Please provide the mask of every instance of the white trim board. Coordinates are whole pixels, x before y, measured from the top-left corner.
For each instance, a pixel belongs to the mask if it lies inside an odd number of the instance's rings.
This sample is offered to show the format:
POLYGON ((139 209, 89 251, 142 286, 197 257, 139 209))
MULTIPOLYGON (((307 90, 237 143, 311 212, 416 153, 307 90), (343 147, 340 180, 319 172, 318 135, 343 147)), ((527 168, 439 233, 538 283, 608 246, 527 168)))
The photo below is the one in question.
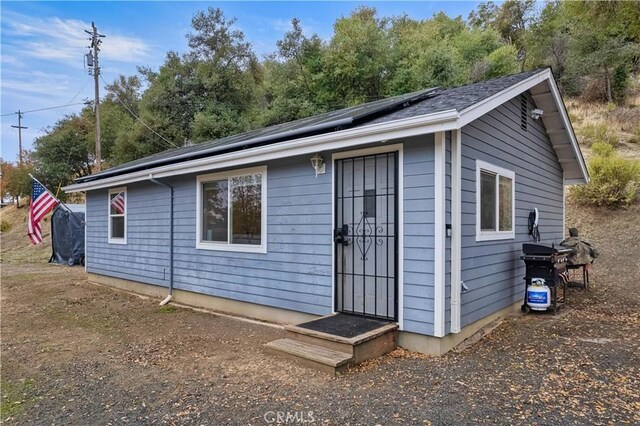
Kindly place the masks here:
POLYGON ((516 175, 514 171, 500 167, 484 161, 475 159, 476 169, 476 188, 475 192, 476 200, 476 242, 512 239, 515 239, 515 197, 516 175), (511 216, 511 221, 512 229, 509 231, 489 231, 481 229, 481 170, 496 174, 495 187, 495 193, 496 197, 495 204, 495 220, 496 228, 499 228, 499 207, 500 205, 499 176, 503 176, 512 180, 511 190, 511 205, 512 209, 511 216))
MULTIPOLYGON (((556 106, 557 111, 544 111, 547 116, 553 113, 558 113, 564 128, 558 130, 548 129, 547 130, 555 150, 567 144, 557 138, 563 138, 562 135, 567 135, 573 152, 573 159, 577 162, 582 178, 572 178, 570 182, 575 184, 586 183, 590 180, 586 164, 582 155, 564 104, 550 69, 544 69, 528 78, 469 107, 461 111, 458 119, 456 128, 459 129, 475 120, 520 94, 532 89, 542 83, 546 82, 549 87, 549 92, 556 106), (553 133, 559 134, 556 137, 553 133)), ((563 169, 568 161, 564 160, 562 165, 563 169)), ((533 94, 534 102, 539 95, 533 94)), ((543 123, 546 117, 543 115, 543 123)))
MULTIPOLYGON (((128 205, 128 192, 126 187, 118 187, 109 189, 107 196, 107 211, 108 229, 107 240, 108 244, 127 245, 127 222, 129 206, 128 205), (124 214, 112 216, 111 212, 111 195, 119 193, 123 191, 124 195, 125 205, 124 214), (124 238, 112 238, 111 234, 112 226, 112 217, 124 217, 124 238)), ((85 212, 85 217, 87 216, 87 212, 85 212)), ((85 236, 86 234, 86 228, 85 230, 85 236)))
POLYGON ((461 215, 462 209, 461 199, 462 193, 462 155, 461 130, 452 131, 451 142, 451 222, 452 227, 451 242, 451 294, 450 305, 451 325, 450 329, 451 333, 459 333, 461 330, 461 264, 462 244, 461 240, 462 224, 462 219, 461 215))
POLYGON ((398 325, 400 330, 404 329, 403 315, 404 305, 403 301, 404 265, 404 174, 404 144, 399 144, 387 145, 351 151, 332 153, 332 164, 331 169, 332 177, 331 181, 332 189, 332 202, 331 206, 332 224, 332 277, 332 312, 335 312, 336 301, 335 289, 336 285, 335 266, 335 242, 333 242, 333 231, 335 227, 335 160, 345 158, 384 153, 398 151, 398 180, 397 184, 398 190, 398 210, 400 213, 398 218, 398 262, 397 269, 398 275, 398 317, 398 325))
POLYGON ((295 156, 313 154, 324 151, 336 151, 373 143, 384 143, 389 140, 400 139, 418 135, 431 133, 455 128, 458 113, 454 110, 431 114, 350 129, 263 146, 228 153, 159 167, 93 181, 66 186, 62 189, 68 193, 105 188, 126 183, 143 181, 148 180, 151 175, 157 179, 174 176, 242 166, 295 156))
POLYGON ((445 299, 446 295, 445 287, 446 283, 445 271, 446 253, 445 219, 446 207, 446 136, 445 132, 437 132, 434 137, 434 207, 435 211, 434 220, 434 336, 438 337, 443 337, 446 333, 445 327, 446 319, 445 299))
MULTIPOLYGON (((225 251, 238 252, 261 253, 267 253, 267 166, 261 166, 245 169, 237 169, 227 172, 215 173, 196 176, 196 231, 196 240, 195 247, 199 250, 225 251), (261 245, 238 244, 231 243, 231 220, 227 225, 227 242, 202 241, 202 184, 208 182, 216 180, 222 180, 240 176, 252 175, 253 174, 261 174, 261 245)), ((228 209, 231 210, 231 188, 229 185, 228 192, 228 209)), ((231 219, 230 211, 227 218, 231 219)))

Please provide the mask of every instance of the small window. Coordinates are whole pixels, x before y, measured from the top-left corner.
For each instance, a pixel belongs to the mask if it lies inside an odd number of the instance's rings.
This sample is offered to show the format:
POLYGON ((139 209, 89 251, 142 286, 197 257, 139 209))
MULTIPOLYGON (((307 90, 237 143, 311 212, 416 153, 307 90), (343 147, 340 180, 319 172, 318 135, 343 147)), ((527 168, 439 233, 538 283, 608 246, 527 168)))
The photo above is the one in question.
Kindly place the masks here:
POLYGON ((127 193, 126 188, 117 188, 109 190, 109 212, 108 235, 108 239, 109 243, 120 244, 126 244, 126 223, 127 201, 127 193))
POLYGON ((480 241, 515 238, 514 225, 515 173, 478 160, 477 165, 477 231, 476 240, 480 241))
POLYGON ((197 248, 219 250, 262 252, 266 252, 266 216, 265 212, 266 188, 266 167, 257 168, 197 177, 198 191, 197 248))

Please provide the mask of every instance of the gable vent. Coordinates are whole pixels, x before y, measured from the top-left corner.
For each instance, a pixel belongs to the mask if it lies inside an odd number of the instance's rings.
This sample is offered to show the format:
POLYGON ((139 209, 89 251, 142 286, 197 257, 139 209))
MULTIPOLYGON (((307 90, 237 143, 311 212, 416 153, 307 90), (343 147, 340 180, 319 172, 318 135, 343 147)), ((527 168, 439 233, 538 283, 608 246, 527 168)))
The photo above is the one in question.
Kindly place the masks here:
POLYGON ((520 109, 521 115, 521 128, 526 131, 527 131, 528 123, 528 101, 526 97, 527 96, 522 95, 520 99, 521 101, 520 109))

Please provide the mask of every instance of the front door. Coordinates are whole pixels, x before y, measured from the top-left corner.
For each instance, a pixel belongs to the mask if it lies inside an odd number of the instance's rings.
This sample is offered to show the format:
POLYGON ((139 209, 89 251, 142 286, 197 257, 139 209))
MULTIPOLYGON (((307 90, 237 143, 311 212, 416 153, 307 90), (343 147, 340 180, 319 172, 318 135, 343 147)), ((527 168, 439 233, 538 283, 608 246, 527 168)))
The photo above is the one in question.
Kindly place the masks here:
POLYGON ((377 154, 335 160, 335 213, 334 245, 335 253, 335 311, 397 321, 397 281, 398 243, 397 233, 398 201, 397 188, 398 152, 377 154))

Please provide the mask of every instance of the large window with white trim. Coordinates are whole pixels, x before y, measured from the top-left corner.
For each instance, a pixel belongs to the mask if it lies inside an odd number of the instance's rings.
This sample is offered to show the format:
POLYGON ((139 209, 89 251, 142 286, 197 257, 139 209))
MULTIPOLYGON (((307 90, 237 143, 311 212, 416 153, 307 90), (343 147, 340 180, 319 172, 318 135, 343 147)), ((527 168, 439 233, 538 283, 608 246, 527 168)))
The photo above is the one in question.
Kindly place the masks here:
POLYGON ((256 252, 266 252, 266 166, 229 172, 197 176, 197 248, 203 249, 256 252))
POLYGON ((109 243, 120 244, 126 244, 126 236, 127 192, 126 188, 115 188, 108 191, 109 210, 108 225, 108 239, 109 243))
POLYGON ((515 216, 515 172, 478 160, 476 160, 476 207, 477 211, 476 220, 476 241, 482 241, 515 238, 514 224, 515 216))

